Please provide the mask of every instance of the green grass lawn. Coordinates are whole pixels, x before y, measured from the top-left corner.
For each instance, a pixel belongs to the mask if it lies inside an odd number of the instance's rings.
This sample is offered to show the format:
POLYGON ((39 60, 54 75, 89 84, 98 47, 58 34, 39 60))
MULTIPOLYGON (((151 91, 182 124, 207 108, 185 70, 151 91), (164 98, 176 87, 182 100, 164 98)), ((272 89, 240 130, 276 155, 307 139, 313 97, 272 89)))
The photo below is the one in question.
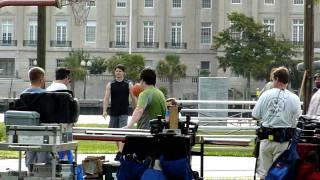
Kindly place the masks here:
MULTIPOLYGON (((112 153, 113 154, 117 152, 116 146, 114 142, 104 141, 95 141, 89 140, 91 141, 80 140, 78 146, 78 153, 81 154, 108 154, 112 153)), ((205 147, 209 147, 205 149, 205 155, 212 156, 232 156, 247 157, 252 156, 253 147, 253 142, 250 147, 252 147, 250 150, 237 150, 239 149, 232 150, 232 146, 230 150, 223 149, 221 150, 214 149, 210 149, 210 147, 223 147, 221 146, 206 145, 205 147)), ((0 159, 3 158, 16 158, 18 157, 18 153, 13 151, 0 151, 0 159)), ((107 125, 93 124, 78 124, 77 127, 90 127, 107 128, 107 125)), ((4 123, 0 124, 0 139, 3 140, 5 139, 5 128, 4 123)), ((234 132, 236 133, 231 133, 234 134, 252 134, 252 132, 234 132)), ((195 151, 199 151, 199 147, 197 144, 194 149, 195 151)), ((216 134, 227 134, 224 132, 220 132, 218 133, 213 133, 216 134)), ((199 132, 199 133, 204 134, 203 132, 199 132)))

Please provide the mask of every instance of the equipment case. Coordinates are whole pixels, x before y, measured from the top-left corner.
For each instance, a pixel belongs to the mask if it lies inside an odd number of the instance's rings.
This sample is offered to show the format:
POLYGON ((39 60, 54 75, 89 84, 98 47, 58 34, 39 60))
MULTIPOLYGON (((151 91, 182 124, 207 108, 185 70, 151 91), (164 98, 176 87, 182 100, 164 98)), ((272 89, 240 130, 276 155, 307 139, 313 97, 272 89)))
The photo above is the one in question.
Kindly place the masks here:
POLYGON ((4 113, 4 119, 5 125, 27 125, 36 126, 40 124, 40 115, 38 112, 32 111, 19 111, 9 110, 4 113))
POLYGON ((60 126, 27 126, 11 125, 6 127, 8 129, 6 130, 7 136, 7 142, 10 143, 31 144, 57 144, 64 143, 68 142, 67 133, 65 133, 65 129, 60 126))

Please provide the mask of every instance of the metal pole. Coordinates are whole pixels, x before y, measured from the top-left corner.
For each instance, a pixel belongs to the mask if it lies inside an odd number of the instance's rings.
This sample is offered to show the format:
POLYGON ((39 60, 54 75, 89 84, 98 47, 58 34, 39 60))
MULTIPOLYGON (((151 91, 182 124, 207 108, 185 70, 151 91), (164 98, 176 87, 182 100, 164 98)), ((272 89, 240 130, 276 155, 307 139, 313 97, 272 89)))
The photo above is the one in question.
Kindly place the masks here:
POLYGON ((304 27, 304 60, 306 75, 306 79, 304 85, 304 98, 303 100, 304 104, 303 113, 306 114, 310 101, 312 94, 312 90, 313 78, 312 80, 313 69, 312 65, 314 52, 313 53, 314 33, 314 0, 306 0, 305 2, 305 6, 304 27))
POLYGON ((132 48, 132 8, 133 4, 132 6, 132 0, 130 0, 130 8, 129 23, 129 54, 131 54, 132 48))
POLYGON ((200 70, 201 69, 197 68, 197 99, 199 100, 200 99, 199 94, 199 88, 200 74, 200 70))
POLYGON ((38 66, 44 69, 45 71, 45 67, 46 47, 46 7, 38 7, 38 29, 37 34, 38 32, 37 47, 37 60, 38 66))
MULTIPOLYGON (((86 69, 86 73, 84 81, 84 87, 83 98, 86 99, 86 83, 87 75, 87 71, 86 69)), ((87 68, 86 65, 85 68, 87 68)))

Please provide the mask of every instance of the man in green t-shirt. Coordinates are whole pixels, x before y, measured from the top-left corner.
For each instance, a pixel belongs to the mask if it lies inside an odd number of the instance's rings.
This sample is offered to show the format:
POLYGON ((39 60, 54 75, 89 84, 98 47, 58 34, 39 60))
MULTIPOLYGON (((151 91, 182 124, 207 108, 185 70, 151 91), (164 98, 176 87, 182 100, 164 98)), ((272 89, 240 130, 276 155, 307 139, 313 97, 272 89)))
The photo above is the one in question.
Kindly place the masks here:
POLYGON ((160 115, 164 118, 166 110, 165 99, 164 95, 163 94, 159 89, 155 87, 156 81, 156 74, 154 70, 149 68, 144 68, 140 74, 140 83, 144 90, 144 91, 139 94, 137 105, 132 115, 131 121, 128 124, 125 128, 132 128, 135 123, 137 123, 137 128, 140 129, 150 129, 150 125, 149 121, 153 119, 156 119, 158 115, 160 115))

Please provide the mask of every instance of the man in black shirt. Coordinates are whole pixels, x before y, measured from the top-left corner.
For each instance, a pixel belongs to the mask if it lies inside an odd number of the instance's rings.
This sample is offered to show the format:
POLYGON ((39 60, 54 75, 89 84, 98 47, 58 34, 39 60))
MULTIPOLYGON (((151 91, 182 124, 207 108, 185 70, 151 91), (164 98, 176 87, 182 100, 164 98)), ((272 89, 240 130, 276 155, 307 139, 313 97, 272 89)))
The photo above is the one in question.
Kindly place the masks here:
MULTIPOLYGON (((128 118, 129 98, 129 94, 130 94, 132 101, 132 105, 135 106, 136 104, 136 99, 134 95, 133 94, 132 87, 132 83, 124 79, 125 73, 125 69, 123 65, 119 64, 114 68, 115 79, 107 84, 106 86, 106 90, 103 103, 103 117, 106 118, 108 114, 107 109, 108 111, 109 99, 111 100, 110 105, 111 103, 110 110, 110 117, 109 128, 121 128, 126 126, 127 124, 128 118)), ((116 142, 118 150, 123 148, 121 146, 122 145, 120 142, 116 142)), ((116 157, 115 160, 119 160, 121 154, 122 153, 118 152, 116 157)))

